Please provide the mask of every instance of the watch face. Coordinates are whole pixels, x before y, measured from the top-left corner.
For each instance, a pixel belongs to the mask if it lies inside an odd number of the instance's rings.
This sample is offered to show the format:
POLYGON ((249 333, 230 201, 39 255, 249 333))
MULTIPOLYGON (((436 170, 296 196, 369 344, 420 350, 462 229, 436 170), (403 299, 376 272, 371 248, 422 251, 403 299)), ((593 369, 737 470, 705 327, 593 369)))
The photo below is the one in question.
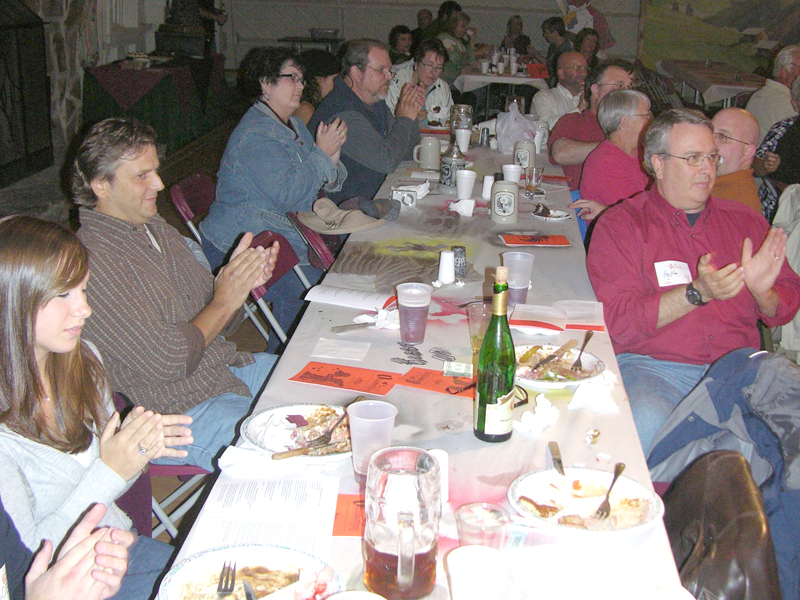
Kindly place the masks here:
POLYGON ((689 303, 699 306, 705 304, 702 300, 701 294, 690 284, 687 288, 686 292, 686 296, 689 303))

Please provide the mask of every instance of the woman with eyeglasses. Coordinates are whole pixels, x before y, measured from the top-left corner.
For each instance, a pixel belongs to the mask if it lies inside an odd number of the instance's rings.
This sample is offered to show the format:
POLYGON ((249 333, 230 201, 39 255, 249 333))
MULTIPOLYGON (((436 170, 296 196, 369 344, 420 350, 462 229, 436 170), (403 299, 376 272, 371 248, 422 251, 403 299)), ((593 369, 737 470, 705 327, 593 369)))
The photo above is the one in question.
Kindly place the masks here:
POLYGON ((579 209, 579 217, 587 221, 593 220, 609 206, 645 190, 650 185, 650 179, 642 167, 644 136, 653 118, 650 108, 650 100, 644 93, 631 90, 616 90, 605 96, 598 106, 598 122, 606 137, 589 155, 583 165, 580 187, 581 199, 569 204, 571 208, 579 209))
MULTIPOLYGON (((301 267, 312 284, 318 280, 323 272, 308 263, 306 245, 285 215, 287 211, 310 211, 320 189, 330 193, 340 189, 348 173, 338 158, 347 135, 347 125, 339 118, 317 127, 315 140, 300 119, 293 115, 299 106, 305 82, 301 64, 292 49, 272 47, 251 49, 242 61, 238 81, 241 90, 254 101, 231 135, 220 164, 215 200, 199 228, 203 241, 203 249, 212 267, 219 268, 244 232, 270 230, 285 236, 300 260, 301 267)), ((297 277, 284 277, 270 287, 266 297, 274 303, 273 312, 284 331, 289 330, 302 306, 302 285, 297 277)))
POLYGON ((399 66, 395 71, 394 76, 389 88, 386 102, 390 110, 394 113, 403 86, 408 83, 422 86, 426 94, 426 98, 424 110, 420 115, 420 123, 435 126, 444 126, 449 117, 453 101, 450 88, 440 76, 448 58, 448 54, 440 40, 436 38, 430 38, 421 43, 416 51, 414 60, 399 66))

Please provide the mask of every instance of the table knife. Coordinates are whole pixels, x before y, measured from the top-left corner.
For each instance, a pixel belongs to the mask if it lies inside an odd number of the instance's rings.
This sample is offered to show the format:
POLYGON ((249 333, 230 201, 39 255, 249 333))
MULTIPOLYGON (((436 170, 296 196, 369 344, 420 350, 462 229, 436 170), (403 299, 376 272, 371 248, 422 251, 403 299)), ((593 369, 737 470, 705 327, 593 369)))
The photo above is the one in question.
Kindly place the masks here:
POLYGON ((561 357, 568 351, 577 345, 578 341, 573 339, 574 340, 570 340, 554 352, 543 359, 531 368, 532 371, 534 371, 540 367, 552 361, 561 357))
POLYGON ((352 324, 336 326, 331 327, 331 332, 338 333, 358 329, 367 328, 374 323, 358 323, 356 324, 352 324))
POLYGON ((558 444, 554 441, 548 442, 548 447, 551 455, 554 467, 560 475, 564 476, 565 475, 562 458, 558 444))

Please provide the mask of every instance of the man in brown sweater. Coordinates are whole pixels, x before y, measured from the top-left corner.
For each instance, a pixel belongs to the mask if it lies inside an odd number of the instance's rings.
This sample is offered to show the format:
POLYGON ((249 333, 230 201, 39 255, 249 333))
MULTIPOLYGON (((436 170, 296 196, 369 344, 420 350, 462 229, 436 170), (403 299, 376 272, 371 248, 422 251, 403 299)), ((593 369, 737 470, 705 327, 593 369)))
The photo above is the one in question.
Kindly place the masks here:
POLYGON ((94 315, 87 321, 83 335, 100 349, 113 389, 127 395, 134 403, 159 412, 191 415, 194 443, 185 447, 190 455, 184 459, 160 459, 158 463, 187 463, 213 470, 212 460, 234 439, 238 422, 247 415, 276 360, 275 355, 242 353, 224 337, 241 323, 242 306, 253 288, 265 283, 271 276, 278 248, 249 248, 253 236, 247 232, 228 263, 215 277, 197 261, 185 238, 157 214, 156 195, 164 186, 157 172, 159 164, 153 129, 132 119, 109 118, 93 126, 83 140, 72 166, 72 192, 80 210, 81 227, 78 234, 89 250, 91 279, 87 287, 94 315))

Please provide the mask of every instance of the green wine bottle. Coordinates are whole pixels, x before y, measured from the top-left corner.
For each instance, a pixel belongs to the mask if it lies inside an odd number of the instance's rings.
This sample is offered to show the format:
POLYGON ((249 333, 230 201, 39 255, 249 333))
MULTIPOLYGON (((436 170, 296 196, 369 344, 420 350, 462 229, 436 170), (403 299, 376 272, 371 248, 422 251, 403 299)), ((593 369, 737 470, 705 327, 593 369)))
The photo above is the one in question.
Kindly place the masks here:
POLYGON ((473 430, 476 437, 486 442, 501 442, 510 439, 512 431, 514 384, 516 365, 515 353, 507 317, 508 267, 497 267, 494 288, 492 317, 483 340, 478 359, 476 394, 475 394, 473 430))

